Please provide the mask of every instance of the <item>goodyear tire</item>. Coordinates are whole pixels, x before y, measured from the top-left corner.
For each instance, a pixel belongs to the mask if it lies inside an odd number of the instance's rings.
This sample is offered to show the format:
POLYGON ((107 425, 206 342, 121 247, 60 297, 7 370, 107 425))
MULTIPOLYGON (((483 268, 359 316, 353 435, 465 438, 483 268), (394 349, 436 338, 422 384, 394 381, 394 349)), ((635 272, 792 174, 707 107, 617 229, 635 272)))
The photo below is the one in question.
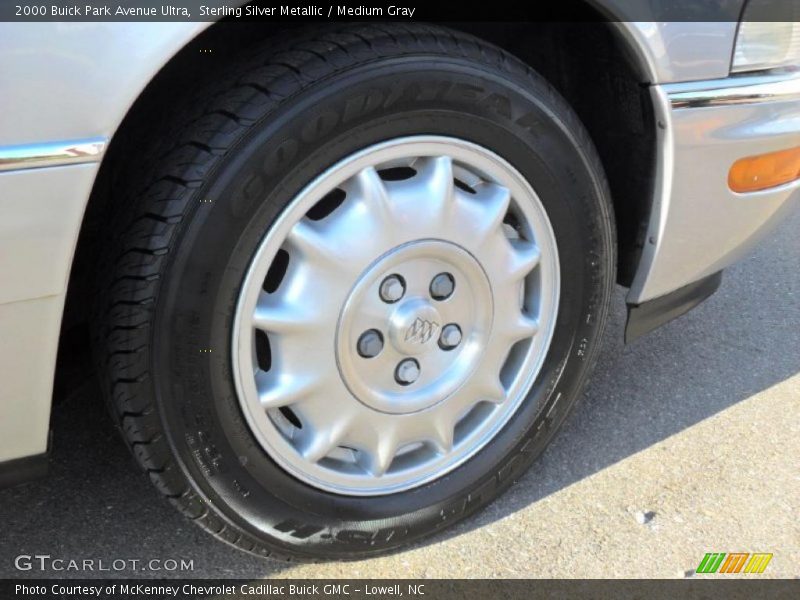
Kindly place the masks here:
POLYGON ((332 30, 318 29, 277 48, 272 43, 234 67, 225 87, 200 99, 201 110, 130 184, 133 197, 116 211, 94 322, 95 351, 109 405, 133 453, 160 491, 182 512, 222 540, 258 555, 307 559, 349 559, 383 553, 454 524, 487 504, 522 474, 545 447, 579 395, 595 359, 614 281, 615 247, 609 193, 597 155, 575 114, 544 80, 514 58, 472 37, 436 27, 349 26, 332 30), (425 420, 468 389, 474 393, 440 430, 424 430, 425 420), (348 197, 374 206, 376 189, 389 207, 380 225, 348 207, 348 197), (317 245, 302 235, 341 221, 346 213, 353 235, 337 234, 317 245), (502 372, 493 383, 484 356, 499 345, 500 331, 511 331, 496 352, 502 372), (292 343, 307 304, 307 316, 331 313, 292 343), (445 196, 454 216, 437 222, 434 208, 445 196), (279 294, 287 312, 257 313, 279 294), (329 383, 303 390, 299 371, 329 383), (452 278, 429 282, 431 269, 441 267, 452 278), (482 234, 493 240, 484 258, 476 241, 482 234), (374 327, 361 321, 367 305, 376 311, 374 327), (325 423, 357 411, 339 430, 325 423), (434 201, 408 192, 413 184, 437 197, 434 201), (399 287, 386 276, 404 270, 399 287), (326 186, 346 197, 332 202, 326 186), (370 326, 381 335, 363 338, 370 326), (310 410, 297 397, 317 402, 310 410), (461 298, 447 305, 447 292, 461 298))

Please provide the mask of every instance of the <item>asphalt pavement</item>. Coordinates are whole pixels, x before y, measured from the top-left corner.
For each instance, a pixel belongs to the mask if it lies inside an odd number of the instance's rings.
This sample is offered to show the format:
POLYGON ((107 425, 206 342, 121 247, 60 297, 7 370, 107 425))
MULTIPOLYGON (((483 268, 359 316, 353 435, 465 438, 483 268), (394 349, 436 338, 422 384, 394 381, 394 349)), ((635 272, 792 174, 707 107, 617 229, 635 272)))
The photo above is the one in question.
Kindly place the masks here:
POLYGON ((392 556, 358 562, 298 565, 259 559, 225 546, 185 520, 150 487, 111 426, 91 379, 59 402, 53 416, 54 437, 50 477, 0 492, 0 577, 182 576, 199 577, 707 577, 693 573, 706 552, 765 552, 774 554, 762 577, 800 577, 800 227, 798 210, 748 258, 726 271, 721 289, 698 309, 626 347, 621 343, 624 320, 623 290, 618 290, 603 354, 582 402, 545 454, 522 480, 490 507, 454 529, 392 556), (142 560, 191 561, 192 571, 141 571, 128 568, 110 572, 38 570, 17 571, 17 556, 39 554, 68 560, 101 559, 113 570, 113 560, 142 560))

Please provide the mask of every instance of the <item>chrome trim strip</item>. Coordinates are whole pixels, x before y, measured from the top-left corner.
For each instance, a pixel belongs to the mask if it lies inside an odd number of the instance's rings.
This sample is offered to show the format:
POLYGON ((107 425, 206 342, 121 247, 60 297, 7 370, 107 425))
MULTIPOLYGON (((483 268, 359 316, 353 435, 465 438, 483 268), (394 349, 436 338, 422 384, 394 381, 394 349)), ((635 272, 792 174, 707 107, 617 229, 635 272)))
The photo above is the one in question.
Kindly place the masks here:
POLYGON ((669 97, 672 109, 699 108, 745 104, 752 104, 776 101, 800 101, 800 73, 796 72, 755 76, 736 76, 719 80, 662 85, 669 97))
POLYGON ((49 167, 94 162, 99 162, 107 144, 107 138, 96 137, 86 139, 58 141, 8 146, 0 146, 0 172, 5 171, 49 167))

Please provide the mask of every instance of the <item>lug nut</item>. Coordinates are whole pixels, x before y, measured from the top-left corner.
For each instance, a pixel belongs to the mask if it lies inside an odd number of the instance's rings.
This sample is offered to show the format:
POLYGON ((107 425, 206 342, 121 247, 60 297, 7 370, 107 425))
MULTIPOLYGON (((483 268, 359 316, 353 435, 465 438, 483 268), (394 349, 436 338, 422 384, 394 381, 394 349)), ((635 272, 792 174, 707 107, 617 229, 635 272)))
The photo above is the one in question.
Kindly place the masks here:
POLYGON ((440 273, 432 279, 429 290, 431 297, 439 301, 445 300, 451 296, 454 290, 455 284, 453 276, 448 273, 440 273))
POLYGON ((409 385, 415 382, 421 373, 419 364, 416 359, 410 358, 404 360, 399 363, 395 371, 395 378, 398 383, 402 385, 409 385))
POLYGON ((382 300, 387 303, 394 303, 401 299, 405 293, 405 283, 402 277, 398 275, 390 275, 383 280, 380 286, 379 292, 382 300))
POLYGON ((365 358, 372 358, 376 356, 382 351, 384 344, 384 340, 382 334, 374 328, 363 333, 359 338, 357 344, 357 350, 359 355, 365 358))
POLYGON ((442 329, 439 340, 439 346, 444 350, 451 350, 460 344, 462 337, 462 333, 460 327, 456 324, 451 323, 447 325, 442 329))

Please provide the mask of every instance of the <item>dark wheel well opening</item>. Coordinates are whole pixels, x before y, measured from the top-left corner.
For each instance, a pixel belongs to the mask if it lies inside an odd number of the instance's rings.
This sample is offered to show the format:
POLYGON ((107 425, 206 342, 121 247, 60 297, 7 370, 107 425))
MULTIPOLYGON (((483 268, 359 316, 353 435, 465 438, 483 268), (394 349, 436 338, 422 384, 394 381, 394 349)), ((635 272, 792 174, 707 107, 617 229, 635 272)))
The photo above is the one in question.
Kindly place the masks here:
POLYGON ((77 244, 70 276, 60 335, 53 399, 58 400, 77 387, 92 370, 88 322, 93 299, 96 293, 94 279, 100 262, 109 259, 102 254, 116 207, 135 191, 127 188, 136 173, 149 167, 159 157, 158 138, 167 138, 176 127, 194 118, 193 96, 198 87, 210 81, 225 81, 228 63, 249 52, 253 46, 266 38, 289 35, 296 27, 286 24, 238 23, 223 20, 204 30, 174 56, 148 84, 128 111, 114 135, 106 152, 88 202, 77 244))
POLYGON ((581 119, 600 155, 612 192, 618 235, 618 282, 627 286, 631 283, 644 242, 653 194, 656 150, 656 124, 647 82, 615 26, 588 15, 585 22, 555 23, 475 23, 450 25, 491 42, 521 59, 548 80, 569 103, 581 119))

